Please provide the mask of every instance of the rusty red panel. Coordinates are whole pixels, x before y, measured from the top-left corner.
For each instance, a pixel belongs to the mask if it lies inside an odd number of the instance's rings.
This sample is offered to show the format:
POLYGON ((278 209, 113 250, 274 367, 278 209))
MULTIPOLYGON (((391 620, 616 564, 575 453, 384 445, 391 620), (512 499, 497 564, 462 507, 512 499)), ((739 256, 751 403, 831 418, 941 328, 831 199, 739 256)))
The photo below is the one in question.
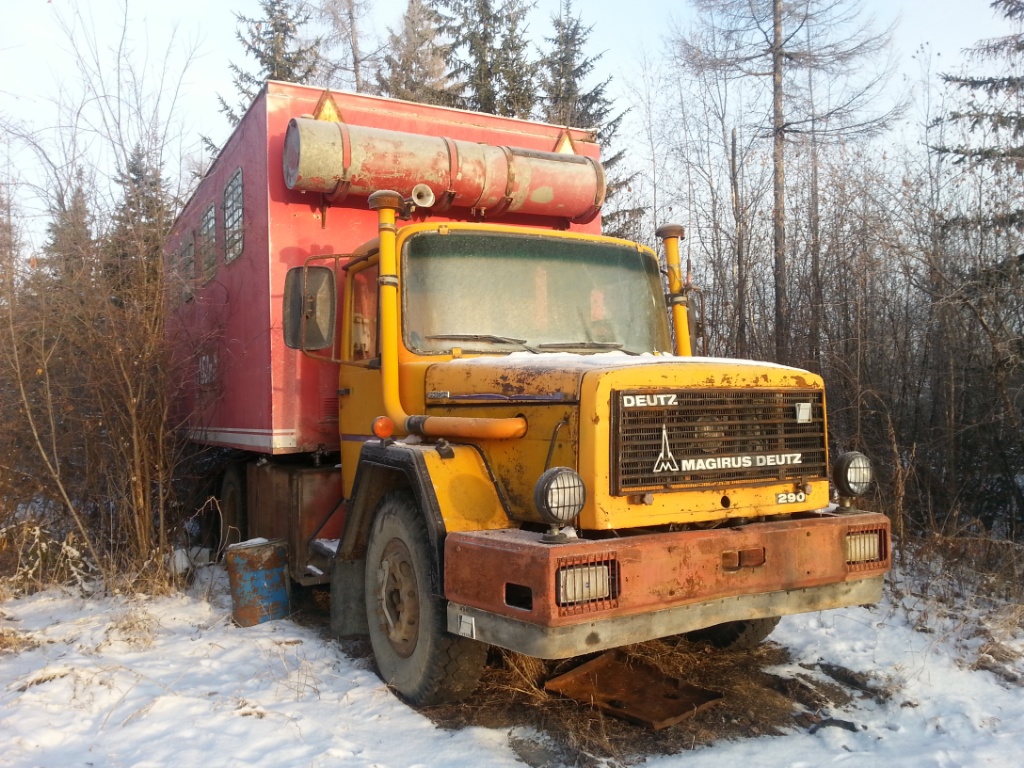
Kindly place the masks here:
POLYGON ((288 539, 288 570, 294 580, 309 583, 307 567, 310 561, 310 540, 315 539, 336 539, 340 537, 344 522, 346 509, 337 507, 343 495, 341 472, 332 466, 313 467, 274 463, 259 464, 251 463, 248 477, 248 497, 250 501, 249 535, 253 536, 288 539))
POLYGON ((594 618, 595 608, 602 618, 634 614, 733 596, 807 588, 873 576, 888 571, 888 519, 880 514, 863 514, 855 518, 835 516, 754 524, 735 528, 640 535, 600 541, 578 540, 568 544, 544 544, 539 534, 518 530, 491 531, 448 534, 445 545, 445 596, 454 602, 546 626, 560 626, 594 618), (567 562, 608 563, 614 579, 608 598, 596 601, 589 610, 575 610, 589 604, 559 605, 557 570, 567 562), (879 530, 884 540, 882 561, 847 565, 845 537, 848 531, 879 530), (523 600, 524 588, 530 590, 531 600, 523 600), (507 604, 507 595, 520 596, 507 604))

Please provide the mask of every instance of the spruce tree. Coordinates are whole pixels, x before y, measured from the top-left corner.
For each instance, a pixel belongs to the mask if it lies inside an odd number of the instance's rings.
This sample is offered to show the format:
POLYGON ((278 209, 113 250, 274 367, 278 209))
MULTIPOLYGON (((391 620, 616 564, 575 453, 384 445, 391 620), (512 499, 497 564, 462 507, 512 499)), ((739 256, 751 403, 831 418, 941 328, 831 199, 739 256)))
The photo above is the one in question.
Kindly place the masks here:
POLYGON ((552 36, 545 38, 549 47, 539 66, 540 118, 552 124, 595 130, 600 144, 607 154, 601 159, 607 173, 606 210, 603 220, 605 232, 614 236, 635 237, 636 224, 644 210, 639 208, 615 208, 615 199, 618 193, 628 187, 634 176, 622 176, 617 170, 625 154, 624 150, 611 149, 625 113, 616 114, 614 104, 606 94, 612 78, 608 77, 587 89, 587 80, 594 74, 595 66, 602 56, 587 57, 585 50, 592 28, 584 25, 581 17, 575 13, 571 0, 564 0, 557 16, 552 17, 552 36))
POLYGON ((389 30, 389 39, 377 78, 378 91, 381 95, 421 103, 451 106, 456 102, 455 90, 447 71, 448 48, 441 43, 438 28, 441 20, 437 13, 422 0, 409 0, 399 31, 389 30))
POLYGON ((452 79, 462 86, 455 105, 468 109, 495 114, 528 117, 534 104, 536 66, 529 55, 524 19, 529 8, 522 0, 506 0, 498 4, 490 0, 430 0, 430 6, 440 17, 439 29, 448 41, 448 62, 452 79))
POLYGON ((432 7, 440 18, 439 30, 449 39, 448 58, 451 78, 462 86, 456 104, 464 108, 482 112, 495 113, 497 104, 495 55, 499 40, 497 33, 500 25, 500 19, 494 4, 491 0, 432 0, 432 7))
POLYGON ((83 173, 80 169, 75 174, 70 188, 61 192, 51 205, 51 220, 47 228, 47 240, 43 248, 43 265, 55 280, 67 283, 90 280, 95 265, 96 243, 93 233, 93 217, 88 205, 88 195, 83 173))
POLYGON ((105 262, 103 271, 113 292, 133 291, 142 286, 155 284, 160 270, 163 246, 173 218, 170 199, 159 167, 140 144, 135 146, 123 170, 114 179, 121 189, 121 201, 114 215, 104 244, 105 262))
MULTIPOLYGON (((977 60, 991 63, 991 75, 944 75, 943 79, 965 96, 965 102, 946 116, 948 122, 962 126, 968 137, 959 145, 937 147, 938 151, 959 162, 984 166, 994 173, 1008 177, 1011 183, 1024 181, 1024 51, 1024 0, 994 0, 989 4, 1015 28, 1011 34, 980 42, 970 51, 977 60)), ((1016 205, 978 215, 947 220, 947 226, 989 229, 998 228, 1024 229, 1024 193, 1016 198, 1016 205)))
POLYGON ((237 22, 236 39, 243 44, 246 55, 254 59, 259 67, 254 74, 233 63, 229 64, 239 99, 237 107, 231 107, 223 97, 219 97, 220 109, 233 125, 238 123, 254 97, 269 79, 308 84, 316 76, 321 65, 320 37, 304 44, 299 31, 310 20, 310 13, 304 10, 302 5, 289 0, 261 0, 260 5, 264 16, 260 18, 250 18, 235 13, 237 22))
POLYGON ((501 115, 526 119, 530 118, 537 100, 537 83, 538 65, 531 55, 529 42, 527 38, 526 15, 530 8, 520 0, 509 0, 501 8, 503 24, 500 44, 495 55, 495 67, 497 79, 497 101, 494 112, 501 115))
POLYGON ((592 28, 584 26, 581 18, 573 14, 572 0, 565 0, 560 7, 558 15, 551 18, 553 35, 544 39, 550 46, 547 54, 542 58, 539 70, 540 103, 541 119, 552 124, 584 128, 597 128, 607 120, 611 111, 611 104, 604 94, 611 80, 610 76, 588 91, 584 91, 585 82, 592 74, 600 55, 591 58, 585 55, 584 49, 592 28))

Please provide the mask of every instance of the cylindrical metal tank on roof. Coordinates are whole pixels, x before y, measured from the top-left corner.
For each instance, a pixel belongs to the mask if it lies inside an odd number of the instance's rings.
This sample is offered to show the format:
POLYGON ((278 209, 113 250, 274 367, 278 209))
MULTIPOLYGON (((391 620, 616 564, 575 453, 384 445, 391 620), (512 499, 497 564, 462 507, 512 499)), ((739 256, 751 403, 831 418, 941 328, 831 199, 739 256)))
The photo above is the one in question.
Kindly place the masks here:
POLYGON ((409 197, 415 184, 426 184, 436 196, 435 212, 454 207, 473 209, 480 217, 493 218, 509 213, 565 218, 582 224, 596 217, 605 198, 605 178, 601 164, 592 158, 578 155, 532 151, 307 118, 293 118, 288 125, 283 156, 285 182, 288 189, 324 193, 329 202, 339 202, 349 195, 367 196, 378 190, 390 189, 409 197))

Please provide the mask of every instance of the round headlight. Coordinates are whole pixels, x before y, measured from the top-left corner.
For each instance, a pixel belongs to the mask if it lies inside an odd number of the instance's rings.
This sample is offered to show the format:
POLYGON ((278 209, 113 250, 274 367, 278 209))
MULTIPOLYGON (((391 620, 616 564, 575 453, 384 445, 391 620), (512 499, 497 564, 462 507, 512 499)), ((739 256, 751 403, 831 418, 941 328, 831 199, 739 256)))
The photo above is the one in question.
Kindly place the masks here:
POLYGON ((553 525, 568 525, 582 510, 586 496, 585 486, 581 477, 572 468, 562 467, 553 467, 544 472, 535 486, 534 501, 543 519, 553 525))
POLYGON ((833 480, 841 496, 852 497, 860 496, 867 493, 873 478, 873 473, 869 459, 864 455, 858 452, 847 452, 840 456, 835 464, 833 472, 833 480))

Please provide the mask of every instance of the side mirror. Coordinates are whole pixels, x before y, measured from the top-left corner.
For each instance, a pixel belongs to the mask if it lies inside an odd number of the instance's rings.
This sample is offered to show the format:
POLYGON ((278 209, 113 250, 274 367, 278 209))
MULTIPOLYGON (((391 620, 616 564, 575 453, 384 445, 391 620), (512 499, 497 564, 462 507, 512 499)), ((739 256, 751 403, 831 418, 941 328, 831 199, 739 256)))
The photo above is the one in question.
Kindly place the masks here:
POLYGON ((321 266, 291 268, 286 275, 283 303, 283 332, 285 344, 290 348, 305 350, 319 350, 333 347, 336 312, 336 285, 334 272, 330 268, 321 266))

